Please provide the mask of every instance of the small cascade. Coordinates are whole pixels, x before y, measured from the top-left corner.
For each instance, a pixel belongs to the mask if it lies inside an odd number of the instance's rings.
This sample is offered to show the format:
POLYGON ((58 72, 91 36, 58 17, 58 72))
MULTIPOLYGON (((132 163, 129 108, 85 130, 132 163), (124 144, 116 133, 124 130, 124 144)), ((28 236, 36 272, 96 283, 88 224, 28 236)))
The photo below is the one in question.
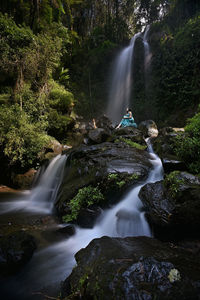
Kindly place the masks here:
POLYGON ((105 236, 116 237, 139 236, 152 236, 150 228, 145 217, 145 213, 142 209, 142 203, 138 196, 141 187, 148 183, 157 181, 163 179, 163 170, 161 161, 158 156, 154 153, 149 139, 147 139, 148 150, 151 156, 151 162, 153 167, 147 179, 144 183, 132 188, 132 189, 118 204, 103 212, 92 229, 87 229, 76 227, 76 233, 71 238, 55 244, 38 252, 32 261, 31 266, 29 264, 28 275, 29 273, 27 280, 35 283, 36 287, 44 285, 48 282, 49 283, 55 284, 55 281, 59 282, 65 278, 70 274, 72 269, 75 264, 75 260, 74 256, 81 248, 86 247, 91 240, 105 236), (42 274, 38 280, 38 274, 42 274), (53 270, 53 277, 51 271, 50 273, 49 270, 53 270))
POLYGON ((56 199, 59 188, 63 178, 64 172, 67 156, 59 154, 52 159, 45 171, 43 171, 41 176, 37 180, 37 185, 31 190, 21 194, 18 199, 11 202, 6 202, 0 203, 1 214, 3 213, 7 213, 12 211, 23 210, 36 213, 51 213, 56 199))
POLYGON ((154 153, 153 148, 151 142, 151 138, 148 138, 144 141, 146 141, 148 149, 148 151, 152 158, 151 162, 154 168, 154 171, 150 173, 148 180, 153 183, 157 181, 163 180, 164 172, 164 171, 161 159, 154 153))
POLYGON ((29 197, 29 207, 26 207, 30 210, 35 210, 37 211, 50 213, 52 211, 57 195, 60 185, 62 181, 65 167, 66 159, 67 161, 67 156, 59 154, 51 160, 50 164, 42 175, 40 180, 39 180, 38 184, 32 191, 29 197))
POLYGON ((113 122, 118 123, 120 120, 127 107, 129 107, 129 102, 131 93, 132 77, 132 58, 134 54, 134 49, 137 38, 141 36, 141 33, 137 33, 131 40, 129 46, 122 50, 118 56, 114 64, 113 73, 110 92, 109 95, 109 99, 107 111, 107 115, 110 117, 113 122))

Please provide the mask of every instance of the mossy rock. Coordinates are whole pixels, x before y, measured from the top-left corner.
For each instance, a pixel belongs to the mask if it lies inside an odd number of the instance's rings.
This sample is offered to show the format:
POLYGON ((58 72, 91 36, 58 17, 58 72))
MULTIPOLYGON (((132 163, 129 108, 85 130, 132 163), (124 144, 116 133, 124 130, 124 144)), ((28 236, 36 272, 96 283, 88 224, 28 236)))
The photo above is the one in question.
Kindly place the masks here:
MULTIPOLYGON (((87 146, 83 145, 75 150, 71 151, 62 185, 61 184, 60 192, 56 206, 61 215, 64 215, 68 209, 68 204, 71 199, 76 196, 76 195, 81 188, 86 187, 90 185, 94 187, 99 187, 105 197, 107 205, 109 205, 109 199, 110 191, 117 188, 117 191, 123 192, 128 186, 146 178, 152 166, 149 160, 151 157, 146 151, 127 146, 127 143, 113 143, 107 142, 102 144, 87 146), (109 174, 111 174, 115 172, 118 176, 118 180, 116 181, 109 180, 109 174), (107 189, 104 189, 105 185, 107 189)), ((119 197, 115 199, 117 201, 120 196, 119 197)))
POLYGON ((156 236, 161 237, 179 239, 185 236, 193 236, 200 237, 200 181, 199 177, 188 173, 175 171, 171 173, 162 181, 147 184, 141 188, 139 195, 147 212, 149 220, 152 223, 156 236))
POLYGON ((94 239, 86 248, 80 250, 75 256, 77 263, 71 274, 64 282, 62 288, 61 299, 76 299, 77 295, 82 299, 162 299, 166 300, 181 299, 198 299, 200 282, 200 261, 198 256, 194 257, 191 253, 175 248, 171 244, 163 243, 155 239, 144 237, 137 237, 117 238, 103 237, 98 239, 94 239))

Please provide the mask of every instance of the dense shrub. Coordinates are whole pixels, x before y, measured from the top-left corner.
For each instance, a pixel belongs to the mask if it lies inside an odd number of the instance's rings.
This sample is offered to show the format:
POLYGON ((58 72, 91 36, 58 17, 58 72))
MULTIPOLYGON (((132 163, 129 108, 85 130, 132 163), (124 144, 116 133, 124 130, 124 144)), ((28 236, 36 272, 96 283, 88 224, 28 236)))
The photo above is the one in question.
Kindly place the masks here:
POLYGON ((182 135, 177 136, 176 141, 175 151, 179 158, 183 160, 186 164, 191 172, 196 174, 200 174, 200 112, 199 112, 192 118, 188 120, 188 124, 185 128, 185 133, 181 134, 182 135))
POLYGON ((100 190, 96 187, 88 186, 89 187, 85 187, 79 190, 76 196, 71 200, 69 204, 71 212, 71 214, 63 217, 63 221, 68 222, 75 220, 76 220, 81 209, 86 208, 94 204, 98 204, 100 202, 104 200, 104 197, 100 190))
POLYGON ((20 109, 19 105, 13 105, 9 107, 5 106, 0 106, 0 145, 3 150, 4 154, 7 158, 11 165, 15 165, 21 168, 27 168, 36 164, 39 158, 41 152, 44 146, 48 144, 50 137, 46 135, 44 131, 41 127, 40 122, 36 123, 30 123, 29 116, 25 112, 20 109))

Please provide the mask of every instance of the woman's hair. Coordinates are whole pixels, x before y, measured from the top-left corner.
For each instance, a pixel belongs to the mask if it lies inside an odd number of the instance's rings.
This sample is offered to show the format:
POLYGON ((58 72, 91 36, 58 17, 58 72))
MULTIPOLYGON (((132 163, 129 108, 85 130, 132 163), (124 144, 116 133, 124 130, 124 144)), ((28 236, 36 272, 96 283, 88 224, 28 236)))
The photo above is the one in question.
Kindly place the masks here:
POLYGON ((132 110, 130 108, 126 109, 130 112, 132 112, 132 110))

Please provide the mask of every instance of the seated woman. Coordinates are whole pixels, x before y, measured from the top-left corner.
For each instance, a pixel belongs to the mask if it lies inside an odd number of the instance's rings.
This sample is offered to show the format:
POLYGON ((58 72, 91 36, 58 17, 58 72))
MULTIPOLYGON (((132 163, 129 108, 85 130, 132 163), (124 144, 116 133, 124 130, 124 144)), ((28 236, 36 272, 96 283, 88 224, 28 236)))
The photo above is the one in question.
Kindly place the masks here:
POLYGON ((121 127, 126 127, 131 126, 137 128, 137 124, 134 121, 134 119, 132 115, 132 110, 127 108, 127 112, 126 115, 123 116, 123 118, 119 124, 116 128, 117 129, 121 127))

